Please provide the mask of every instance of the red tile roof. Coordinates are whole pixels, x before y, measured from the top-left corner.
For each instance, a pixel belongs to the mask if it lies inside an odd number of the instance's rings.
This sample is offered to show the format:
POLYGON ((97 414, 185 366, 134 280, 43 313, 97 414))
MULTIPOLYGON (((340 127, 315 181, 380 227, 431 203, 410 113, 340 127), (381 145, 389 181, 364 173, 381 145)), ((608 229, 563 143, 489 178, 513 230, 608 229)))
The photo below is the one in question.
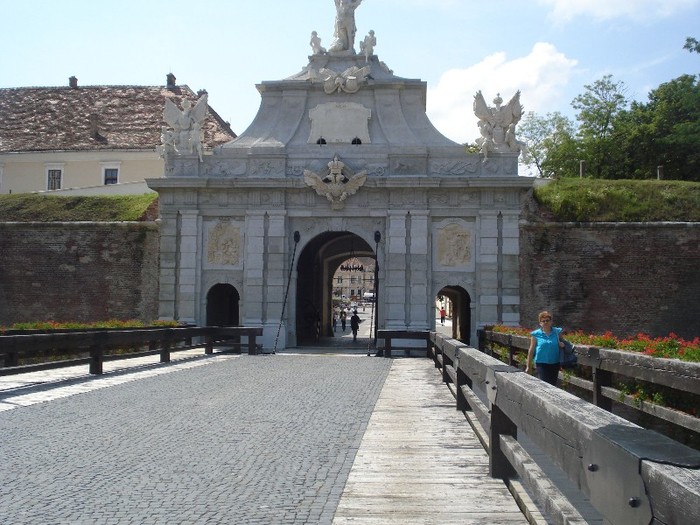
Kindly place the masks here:
MULTIPOLYGON (((166 125, 163 121, 164 99, 169 98, 179 106, 184 97, 194 102, 199 98, 187 85, 170 87, 160 86, 97 86, 75 87, 37 87, 0 89, 0 153, 17 152, 68 150, 155 149, 161 142, 161 127, 166 125)), ((204 144, 207 149, 229 142, 237 136, 228 125, 210 106, 204 125, 204 144)))

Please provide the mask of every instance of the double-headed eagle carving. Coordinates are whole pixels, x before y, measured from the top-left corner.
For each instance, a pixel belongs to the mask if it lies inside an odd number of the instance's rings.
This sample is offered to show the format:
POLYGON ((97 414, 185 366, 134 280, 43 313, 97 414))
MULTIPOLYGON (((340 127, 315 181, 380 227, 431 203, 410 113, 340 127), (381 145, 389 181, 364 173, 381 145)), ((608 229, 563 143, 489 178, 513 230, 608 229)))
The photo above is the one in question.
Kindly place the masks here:
POLYGON ((364 170, 354 175, 350 174, 342 160, 341 162, 336 154, 334 159, 328 163, 328 172, 321 176, 309 170, 304 170, 304 180, 306 184, 315 190, 318 195, 325 196, 331 203, 332 210, 341 210, 344 206, 344 202, 348 196, 355 194, 361 186, 363 186, 366 180, 367 174, 364 170))

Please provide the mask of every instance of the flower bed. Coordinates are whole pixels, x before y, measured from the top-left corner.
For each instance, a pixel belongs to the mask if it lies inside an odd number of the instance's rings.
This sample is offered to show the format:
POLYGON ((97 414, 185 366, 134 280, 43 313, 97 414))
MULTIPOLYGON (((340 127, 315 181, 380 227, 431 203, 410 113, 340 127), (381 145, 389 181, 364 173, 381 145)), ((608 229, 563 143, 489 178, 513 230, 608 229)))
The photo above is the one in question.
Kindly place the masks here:
MULTIPOLYGON (((608 332, 601 335, 587 334, 581 331, 565 332, 566 339, 575 344, 579 344, 605 348, 636 352, 655 357, 674 359, 691 362, 700 362, 700 337, 696 337, 691 341, 685 340, 672 333, 665 337, 653 338, 645 334, 640 333, 633 337, 619 338, 608 332)), ((524 336, 529 336, 532 329, 498 325, 487 328, 496 332, 524 336)))

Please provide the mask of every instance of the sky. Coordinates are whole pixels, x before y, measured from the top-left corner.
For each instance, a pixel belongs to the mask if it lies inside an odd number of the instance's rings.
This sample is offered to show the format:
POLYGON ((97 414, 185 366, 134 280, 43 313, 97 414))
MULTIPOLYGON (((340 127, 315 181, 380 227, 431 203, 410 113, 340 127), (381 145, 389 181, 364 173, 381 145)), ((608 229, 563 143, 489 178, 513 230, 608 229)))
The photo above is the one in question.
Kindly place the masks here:
MULTIPOLYGON (((523 107, 540 115, 558 111, 574 119, 571 101, 592 83, 608 74, 624 84, 628 100, 647 101, 649 91, 683 74, 700 74, 700 55, 683 49, 686 37, 700 38, 700 0, 380 0, 364 0, 356 11, 357 41, 374 29, 377 40, 374 53, 399 76, 427 82, 427 114, 438 130, 459 143, 473 142, 479 135, 471 103, 479 89, 490 106, 498 93, 506 103, 520 89, 523 107)), ((76 76, 80 85, 164 85, 169 71, 195 91, 206 88, 210 104, 240 135, 253 121, 261 100, 255 84, 282 79, 298 73, 308 62, 310 33, 315 29, 326 47, 332 42, 335 7, 333 0, 198 0, 1 0, 3 29, 0 33, 0 87, 66 86, 70 76, 76 76)))

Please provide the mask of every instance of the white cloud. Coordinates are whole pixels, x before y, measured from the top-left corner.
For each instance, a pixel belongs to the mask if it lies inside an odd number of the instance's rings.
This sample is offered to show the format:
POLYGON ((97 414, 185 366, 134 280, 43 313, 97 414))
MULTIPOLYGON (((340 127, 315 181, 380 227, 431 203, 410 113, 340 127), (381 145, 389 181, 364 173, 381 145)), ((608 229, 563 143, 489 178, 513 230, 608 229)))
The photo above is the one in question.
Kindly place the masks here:
POLYGON ((589 16, 601 20, 607 20, 617 18, 628 18, 636 20, 654 20, 660 17, 668 17, 697 5, 699 0, 574 0, 539 0, 539 3, 552 7, 551 17, 555 22, 566 23, 579 16, 589 16))
POLYGON ((479 63, 465 69, 453 69, 444 73, 434 88, 428 90, 427 109, 428 116, 436 127, 449 138, 460 143, 473 142, 479 135, 476 117, 473 112, 473 97, 480 89, 489 105, 498 93, 506 103, 520 89, 521 101, 527 111, 542 113, 556 111, 562 97, 563 89, 569 82, 573 74, 577 61, 569 58, 557 51, 553 45, 548 43, 536 43, 527 56, 508 61, 504 53, 496 53, 485 58, 479 63))

